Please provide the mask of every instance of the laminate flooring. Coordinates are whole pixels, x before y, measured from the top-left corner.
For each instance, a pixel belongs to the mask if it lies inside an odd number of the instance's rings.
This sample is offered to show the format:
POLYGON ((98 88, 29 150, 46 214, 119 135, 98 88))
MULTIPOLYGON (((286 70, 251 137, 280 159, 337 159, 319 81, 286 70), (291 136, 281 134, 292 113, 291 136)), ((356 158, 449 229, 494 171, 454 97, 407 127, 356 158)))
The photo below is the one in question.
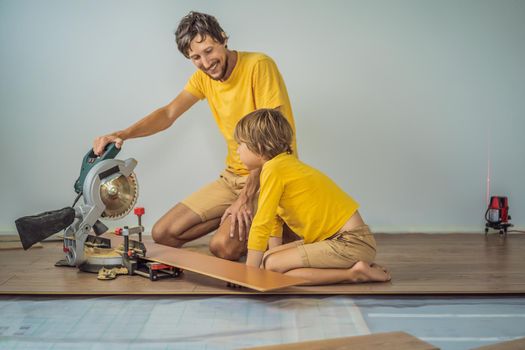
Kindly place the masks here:
MULTIPOLYGON (((525 295, 525 235, 510 233, 505 237, 494 234, 481 234, 377 234, 378 254, 376 261, 390 270, 393 281, 385 283, 346 284, 324 286, 297 286, 271 291, 270 294, 319 294, 328 295, 341 294, 364 295, 477 295, 511 294, 525 295)), ((116 295, 123 294, 155 295, 176 294, 223 295, 230 294, 261 294, 246 288, 238 289, 228 288, 223 281, 187 271, 180 278, 166 279, 153 282, 140 276, 119 276, 116 280, 98 281, 95 274, 81 272, 74 268, 55 268, 54 263, 63 257, 61 242, 42 242, 43 248, 24 250, 0 250, 0 294, 26 294, 116 295)), ((209 254, 205 240, 187 248, 209 254)))

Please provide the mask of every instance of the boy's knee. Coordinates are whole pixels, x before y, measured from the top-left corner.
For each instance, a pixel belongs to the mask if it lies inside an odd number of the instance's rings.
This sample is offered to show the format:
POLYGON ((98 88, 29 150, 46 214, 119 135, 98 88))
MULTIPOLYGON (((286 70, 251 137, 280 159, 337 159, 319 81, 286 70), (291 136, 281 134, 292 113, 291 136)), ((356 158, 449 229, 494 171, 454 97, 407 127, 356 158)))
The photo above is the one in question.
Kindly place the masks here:
POLYGON ((264 269, 269 270, 275 272, 283 273, 287 271, 282 268, 282 264, 279 263, 279 260, 275 254, 274 253, 273 255, 271 251, 264 254, 263 259, 263 265, 264 269))
POLYGON ((273 249, 270 249, 265 252, 264 252, 261 263, 261 268, 265 269, 269 269, 267 267, 267 260, 269 256, 271 256, 273 249))

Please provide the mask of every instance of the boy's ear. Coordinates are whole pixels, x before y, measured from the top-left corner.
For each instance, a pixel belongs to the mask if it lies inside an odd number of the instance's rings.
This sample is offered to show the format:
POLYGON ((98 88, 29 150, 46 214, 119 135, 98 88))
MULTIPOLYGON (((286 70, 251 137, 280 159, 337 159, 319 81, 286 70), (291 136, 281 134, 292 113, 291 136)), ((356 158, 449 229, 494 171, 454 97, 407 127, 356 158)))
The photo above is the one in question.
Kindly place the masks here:
POLYGON ((225 32, 221 32, 222 37, 224 40, 224 44, 227 45, 228 39, 228 38, 225 32))

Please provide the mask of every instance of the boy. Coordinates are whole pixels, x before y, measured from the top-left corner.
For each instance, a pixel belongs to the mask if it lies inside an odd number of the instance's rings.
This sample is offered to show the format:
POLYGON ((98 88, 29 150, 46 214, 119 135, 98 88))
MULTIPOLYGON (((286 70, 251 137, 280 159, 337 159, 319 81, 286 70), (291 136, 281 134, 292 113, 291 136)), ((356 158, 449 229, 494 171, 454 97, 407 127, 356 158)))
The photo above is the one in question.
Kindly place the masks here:
POLYGON ((260 182, 259 206, 251 227, 248 240, 248 252, 246 264, 250 266, 260 266, 266 269, 305 279, 311 285, 381 281, 390 281, 390 276, 386 269, 373 263, 376 253, 376 244, 373 236, 357 210, 359 205, 326 176, 317 170, 299 161, 292 153, 293 132, 291 126, 280 112, 274 109, 259 109, 249 114, 239 121, 234 132, 235 140, 239 143, 238 152, 241 160, 249 170, 262 167, 260 182), (281 245, 282 226, 284 222, 304 240, 281 245))

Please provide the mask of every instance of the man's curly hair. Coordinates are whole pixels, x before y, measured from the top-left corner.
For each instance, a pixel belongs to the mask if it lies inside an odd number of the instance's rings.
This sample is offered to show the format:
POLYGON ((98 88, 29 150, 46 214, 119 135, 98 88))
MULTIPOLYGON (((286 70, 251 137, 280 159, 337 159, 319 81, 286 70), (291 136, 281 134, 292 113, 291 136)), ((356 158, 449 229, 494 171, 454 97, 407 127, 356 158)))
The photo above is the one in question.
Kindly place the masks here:
POLYGON ((215 17, 208 14, 192 11, 189 14, 182 18, 175 33, 177 46, 180 52, 187 58, 189 58, 189 51, 191 42, 197 35, 201 35, 201 42, 205 40, 208 35, 214 40, 220 44, 224 44, 228 38, 215 17))

